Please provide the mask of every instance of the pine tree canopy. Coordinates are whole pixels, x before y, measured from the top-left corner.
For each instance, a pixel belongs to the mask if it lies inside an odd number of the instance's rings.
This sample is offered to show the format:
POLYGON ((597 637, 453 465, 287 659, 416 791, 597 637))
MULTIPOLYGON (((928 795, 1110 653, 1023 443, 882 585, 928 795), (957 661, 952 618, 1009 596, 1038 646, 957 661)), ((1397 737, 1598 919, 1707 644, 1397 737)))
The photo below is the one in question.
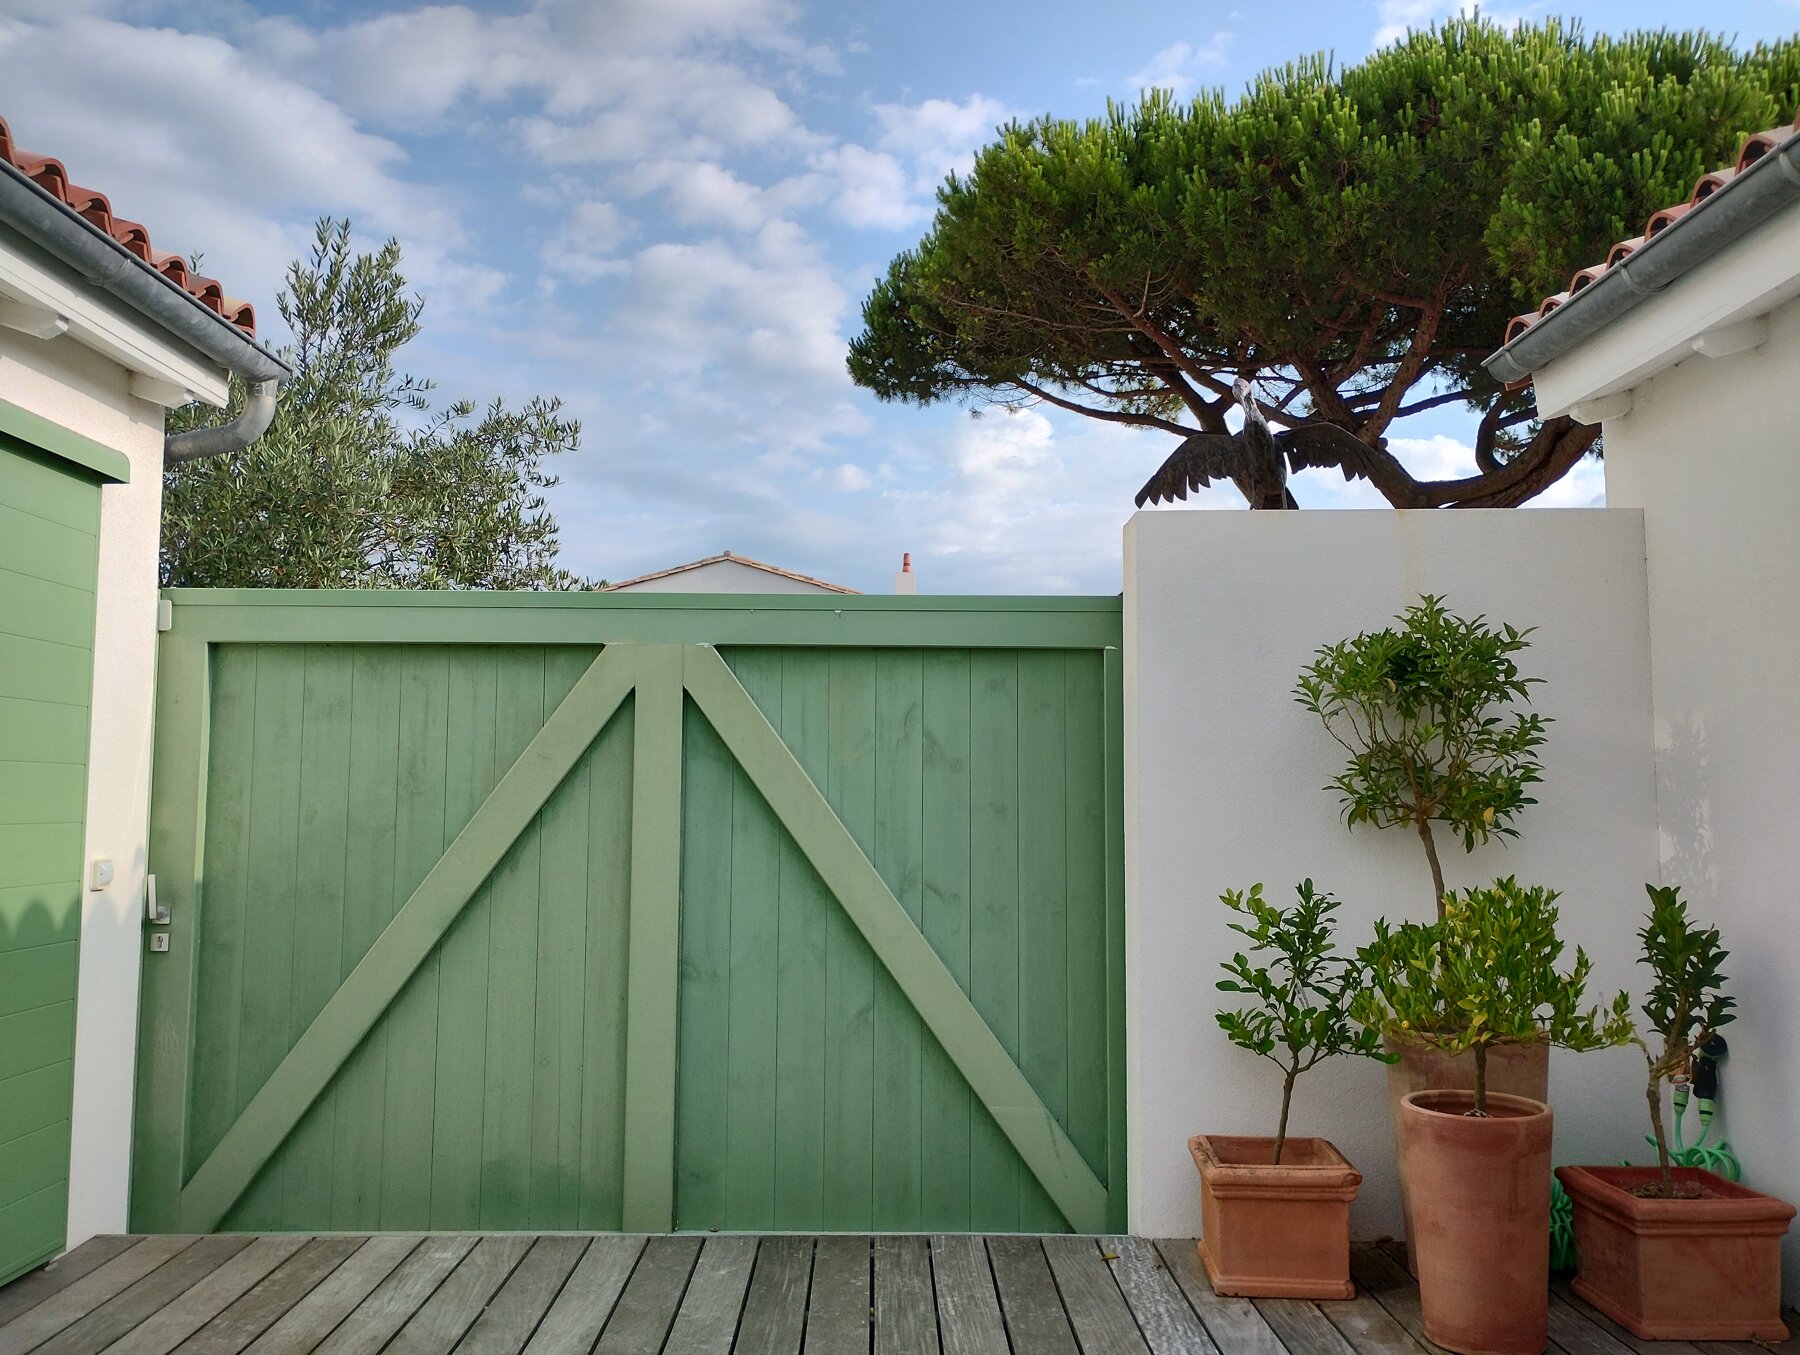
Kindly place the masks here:
POLYGON ((1800 37, 1743 51, 1708 33, 1662 31, 1595 38, 1558 21, 1507 29, 1475 16, 1415 34, 1351 67, 1317 56, 1262 73, 1235 102, 1214 91, 1182 106, 1161 92, 1086 123, 1048 118, 1002 127, 967 176, 948 179, 925 239, 897 258, 867 300, 848 362, 854 380, 886 400, 1042 403, 1175 436, 1226 431, 1234 378, 1247 377, 1274 428, 1327 421, 1367 446, 1370 481, 1395 507, 1514 506, 1545 490, 1597 447, 1598 429, 1560 418, 1537 422, 1530 391, 1503 393, 1481 367, 1513 313, 1531 309, 1663 207, 1686 198, 1699 174, 1733 162, 1743 135, 1792 120, 1800 93, 1800 37), (1478 413, 1475 476, 1451 481, 1417 480, 1385 445, 1405 419, 1445 405, 1478 413))

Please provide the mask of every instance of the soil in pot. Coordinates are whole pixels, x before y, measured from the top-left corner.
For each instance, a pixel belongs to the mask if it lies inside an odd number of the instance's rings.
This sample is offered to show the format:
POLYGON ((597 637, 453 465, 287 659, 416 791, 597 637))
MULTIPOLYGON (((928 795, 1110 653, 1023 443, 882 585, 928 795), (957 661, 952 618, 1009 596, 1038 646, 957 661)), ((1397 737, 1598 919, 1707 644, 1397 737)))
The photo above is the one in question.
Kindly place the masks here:
POLYGON ((1273 1163, 1273 1138, 1201 1135, 1188 1142, 1201 1178, 1203 1235, 1197 1247, 1215 1292, 1238 1296, 1347 1299, 1355 1293, 1349 1274, 1349 1209, 1363 1178, 1330 1142, 1315 1138, 1287 1138, 1280 1164, 1273 1163))
POLYGON ((1461 1355, 1541 1355, 1548 1343, 1548 1285, 1552 1115, 1541 1101, 1489 1092, 1487 1118, 1469 1116, 1475 1100, 1471 1091, 1441 1090, 1409 1093, 1401 1103, 1405 1122, 1404 1157, 1413 1189, 1413 1240, 1426 1336, 1436 1344, 1461 1355))
MULTIPOLYGON (((1409 1270, 1418 1274, 1412 1254, 1413 1223, 1410 1187, 1404 1149, 1405 1125, 1401 1110, 1402 1100, 1412 1092, 1432 1090, 1473 1090, 1475 1073, 1473 1053, 1453 1055, 1392 1030, 1383 1037, 1386 1051, 1401 1055, 1398 1062, 1386 1065, 1391 1122, 1394 1136, 1409 1270)), ((1488 1057, 1488 1087, 1492 1091, 1548 1103, 1549 1045, 1539 1042, 1528 1045, 1503 1043, 1490 1050, 1488 1057)))
POLYGON ((1786 1340, 1789 1332, 1781 1319, 1780 1242, 1796 1212, 1794 1206, 1698 1168, 1674 1168, 1677 1198, 1650 1195, 1661 1183, 1655 1167, 1563 1167, 1556 1172, 1572 1202, 1578 1265, 1574 1288, 1587 1301, 1640 1338, 1651 1340, 1786 1340))

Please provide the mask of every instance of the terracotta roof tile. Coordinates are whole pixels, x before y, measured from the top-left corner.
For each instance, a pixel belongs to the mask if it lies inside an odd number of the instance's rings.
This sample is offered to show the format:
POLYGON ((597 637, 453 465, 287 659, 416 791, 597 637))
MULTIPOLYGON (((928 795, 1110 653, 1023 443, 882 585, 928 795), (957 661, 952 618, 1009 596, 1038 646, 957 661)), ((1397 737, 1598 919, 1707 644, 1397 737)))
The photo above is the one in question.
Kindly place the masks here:
MULTIPOLYGON (((1688 199, 1664 208, 1651 215, 1641 235, 1615 242, 1603 262, 1582 269, 1575 273, 1566 289, 1544 298, 1537 310, 1511 317, 1505 330, 1504 343, 1510 344, 1540 319, 1558 309, 1574 295, 1589 286, 1654 237, 1677 223, 1699 204, 1731 183, 1736 177, 1769 152, 1800 133, 1800 112, 1792 125, 1761 131, 1746 138, 1734 165, 1701 175, 1688 199)), ((1528 381, 1512 382, 1506 389, 1521 389, 1528 381)))
POLYGON ((98 231, 112 238, 141 260, 150 265, 172 285, 189 293, 206 307, 254 337, 255 331, 255 309, 250 302, 226 296, 216 279, 193 273, 184 257, 176 252, 156 250, 144 225, 115 215, 106 194, 71 183, 66 167, 59 160, 18 149, 4 118, 0 118, 0 157, 31 179, 37 186, 70 207, 98 231))

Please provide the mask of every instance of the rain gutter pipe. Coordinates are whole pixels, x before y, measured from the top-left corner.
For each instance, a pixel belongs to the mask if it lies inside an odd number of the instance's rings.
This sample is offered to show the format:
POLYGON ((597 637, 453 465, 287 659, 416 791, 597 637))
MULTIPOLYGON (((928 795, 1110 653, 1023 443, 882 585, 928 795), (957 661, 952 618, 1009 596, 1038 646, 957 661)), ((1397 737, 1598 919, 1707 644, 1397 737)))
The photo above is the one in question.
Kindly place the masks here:
POLYGON ((0 220, 101 290, 246 382, 249 388, 244 407, 234 419, 221 426, 168 435, 164 445, 166 466, 243 449, 260 437, 273 419, 280 381, 291 373, 287 365, 238 328, 171 283, 116 241, 102 233, 12 165, 0 159, 0 220))
POLYGON ((1484 368, 1502 385, 1524 381, 1633 308, 1748 233, 1800 198, 1800 134, 1766 153, 1719 190, 1704 199, 1683 218, 1662 231, 1549 314, 1540 319, 1484 361, 1484 368))

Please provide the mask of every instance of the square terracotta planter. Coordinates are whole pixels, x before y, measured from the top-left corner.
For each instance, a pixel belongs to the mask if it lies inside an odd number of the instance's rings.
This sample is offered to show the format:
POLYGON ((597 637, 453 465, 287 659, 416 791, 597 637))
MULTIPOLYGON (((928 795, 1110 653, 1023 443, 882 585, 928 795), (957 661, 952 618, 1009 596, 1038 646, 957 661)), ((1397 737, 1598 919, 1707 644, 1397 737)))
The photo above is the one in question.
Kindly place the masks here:
POLYGON ((1273 1164, 1273 1138, 1203 1135, 1189 1139, 1190 1152, 1200 1172, 1203 1228, 1198 1251, 1214 1290, 1222 1295, 1324 1299, 1353 1298, 1355 1290, 1349 1276, 1349 1209, 1363 1178, 1328 1140, 1313 1138, 1288 1138, 1280 1165, 1273 1164))
POLYGON ((1780 1242, 1796 1212, 1793 1206, 1698 1168, 1674 1168, 1676 1181, 1701 1184, 1711 1193, 1704 1199, 1640 1198, 1630 1191, 1659 1178, 1655 1167, 1562 1167, 1556 1172, 1572 1202, 1578 1268, 1572 1286, 1583 1298, 1638 1337, 1650 1340, 1785 1340, 1789 1334, 1781 1318, 1780 1242))

